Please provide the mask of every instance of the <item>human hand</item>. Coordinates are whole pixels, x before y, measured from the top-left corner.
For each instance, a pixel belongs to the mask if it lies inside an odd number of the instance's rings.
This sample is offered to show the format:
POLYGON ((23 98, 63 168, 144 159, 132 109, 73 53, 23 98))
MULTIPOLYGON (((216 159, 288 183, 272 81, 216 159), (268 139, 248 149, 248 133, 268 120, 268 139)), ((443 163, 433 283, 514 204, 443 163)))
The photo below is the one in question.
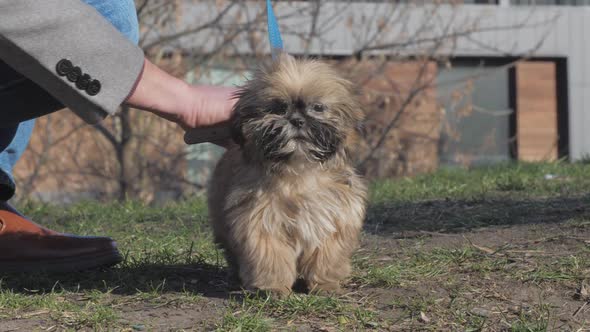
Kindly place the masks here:
POLYGON ((229 121, 236 99, 234 98, 235 88, 212 86, 194 86, 194 100, 193 105, 183 120, 183 128, 186 130, 184 139, 187 144, 193 144, 209 142, 228 148, 232 143, 229 125, 229 121))
POLYGON ((191 85, 163 71, 146 59, 144 63, 144 69, 142 74, 139 78, 135 88, 130 94, 125 103, 137 109, 148 111, 180 125, 185 131, 185 142, 192 144, 204 142, 211 142, 226 147, 231 144, 229 129, 229 121, 233 107, 236 101, 232 98, 235 88, 200 85, 191 85))
POLYGON ((230 119, 234 104, 237 102, 234 98, 235 88, 220 86, 197 85, 188 87, 191 89, 192 102, 190 106, 181 117, 180 125, 187 130, 197 128, 214 126, 226 122, 230 119))

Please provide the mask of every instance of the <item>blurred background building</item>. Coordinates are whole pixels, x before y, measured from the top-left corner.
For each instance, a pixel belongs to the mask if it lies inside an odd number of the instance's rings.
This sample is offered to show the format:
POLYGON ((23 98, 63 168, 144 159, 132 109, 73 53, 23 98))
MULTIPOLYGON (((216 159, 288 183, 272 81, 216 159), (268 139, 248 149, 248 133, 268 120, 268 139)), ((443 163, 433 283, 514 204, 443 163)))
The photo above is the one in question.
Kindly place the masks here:
MULTIPOLYGON (((590 0, 508 0, 490 1, 474 0, 461 2, 429 1, 410 2, 388 1, 277 1, 275 7, 287 49, 292 55, 317 57, 332 63, 359 85, 367 115, 366 132, 357 156, 359 167, 366 176, 373 179, 414 175, 432 171, 441 166, 466 167, 512 161, 582 160, 590 156, 590 137, 585 132, 590 123, 590 59, 590 35, 585 29, 590 23, 590 0)), ((39 120, 31 147, 18 169, 19 197, 66 202, 83 198, 133 198, 154 201, 181 198, 205 187, 212 166, 224 151, 208 143, 185 147, 179 128, 156 118, 125 109, 97 127, 87 127, 72 115, 55 114, 39 120)), ((264 1, 186 1, 137 0, 137 5, 142 31, 141 45, 151 59, 167 70, 192 83, 234 85, 242 83, 257 66, 269 61, 265 24, 264 1)))

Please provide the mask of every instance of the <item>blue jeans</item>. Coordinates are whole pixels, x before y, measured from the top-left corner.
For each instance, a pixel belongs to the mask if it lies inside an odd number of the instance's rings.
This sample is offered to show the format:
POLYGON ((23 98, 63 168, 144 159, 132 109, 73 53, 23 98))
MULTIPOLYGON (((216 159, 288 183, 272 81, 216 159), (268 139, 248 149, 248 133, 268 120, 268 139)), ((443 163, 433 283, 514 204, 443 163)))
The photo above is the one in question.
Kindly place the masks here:
MULTIPOLYGON (((22 155, 27 146, 34 127, 34 118, 6 128, 0 127, 0 200, 5 201, 11 198, 14 194, 16 188, 12 174, 14 166, 22 155)), ((133 0, 82 0, 92 6, 125 36, 134 43, 138 44, 139 34, 138 23, 135 6, 133 0)), ((4 86, 14 90, 22 89, 15 92, 34 99, 36 97, 52 99, 46 92, 42 91, 34 84, 15 72, 5 64, 0 61, 0 92, 4 86)), ((38 117, 44 115, 61 108, 59 102, 49 99, 46 104, 48 109, 39 108, 22 110, 14 109, 7 109, 6 112, 21 112, 25 114, 31 114, 38 117)), ((2 122, 2 113, 0 109, 0 125, 2 122)), ((0 107, 2 104, 2 99, 0 93, 0 107)))

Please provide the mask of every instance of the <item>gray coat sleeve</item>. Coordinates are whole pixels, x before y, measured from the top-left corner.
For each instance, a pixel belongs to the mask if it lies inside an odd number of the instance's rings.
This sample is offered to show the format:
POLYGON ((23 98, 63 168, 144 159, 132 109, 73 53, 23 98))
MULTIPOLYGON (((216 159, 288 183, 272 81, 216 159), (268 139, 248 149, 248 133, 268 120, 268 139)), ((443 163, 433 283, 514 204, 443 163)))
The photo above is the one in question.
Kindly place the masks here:
POLYGON ((131 92, 143 69, 144 55, 141 49, 129 41, 93 8, 78 0, 0 0, 0 59, 37 84, 89 123, 96 123, 108 115, 114 113, 131 92))

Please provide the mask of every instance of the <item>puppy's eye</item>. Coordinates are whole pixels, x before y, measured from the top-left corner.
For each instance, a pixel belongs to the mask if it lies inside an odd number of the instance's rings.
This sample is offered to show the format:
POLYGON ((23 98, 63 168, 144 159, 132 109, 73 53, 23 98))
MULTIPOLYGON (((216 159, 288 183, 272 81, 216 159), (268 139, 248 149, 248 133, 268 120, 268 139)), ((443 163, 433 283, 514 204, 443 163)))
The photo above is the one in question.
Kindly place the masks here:
POLYGON ((326 106, 320 103, 317 103, 312 106, 313 111, 318 112, 324 112, 326 110, 326 106))
POLYGON ((280 115, 282 115, 286 113, 288 106, 284 101, 278 100, 273 100, 269 106, 269 112, 273 114, 280 115))

